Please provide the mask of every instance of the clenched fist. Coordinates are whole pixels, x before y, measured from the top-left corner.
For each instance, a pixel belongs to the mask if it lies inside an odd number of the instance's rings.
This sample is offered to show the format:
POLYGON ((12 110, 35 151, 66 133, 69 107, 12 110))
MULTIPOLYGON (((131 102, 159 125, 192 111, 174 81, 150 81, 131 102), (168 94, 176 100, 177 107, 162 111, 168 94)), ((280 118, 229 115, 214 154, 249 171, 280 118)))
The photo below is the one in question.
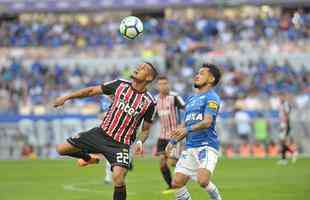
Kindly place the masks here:
POLYGON ((53 107, 56 107, 54 108, 64 105, 65 101, 66 103, 67 98, 65 97, 58 97, 53 103, 53 107))

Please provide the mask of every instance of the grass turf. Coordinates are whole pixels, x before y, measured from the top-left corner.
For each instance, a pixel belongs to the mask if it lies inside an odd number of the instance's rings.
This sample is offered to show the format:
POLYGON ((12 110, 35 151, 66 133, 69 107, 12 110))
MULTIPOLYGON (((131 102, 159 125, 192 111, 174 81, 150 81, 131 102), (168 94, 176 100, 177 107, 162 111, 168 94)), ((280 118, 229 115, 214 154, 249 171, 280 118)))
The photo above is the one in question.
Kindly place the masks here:
MULTIPOLYGON (((112 199, 112 186, 103 184, 104 168, 102 165, 98 165, 81 168, 76 167, 74 160, 36 160, 34 161, 27 160, 23 161, 0 161, 0 200, 105 200, 112 199)), ((280 166, 276 164, 276 160, 220 160, 214 174, 213 180, 220 189, 222 193, 223 199, 236 200, 305 200, 310 198, 310 159, 301 159, 295 164, 290 164, 286 166, 280 166)), ((149 158, 136 159, 134 171, 129 173, 127 178, 128 200, 173 200, 175 195, 162 195, 161 191, 166 188, 158 168, 158 160, 149 158)), ((205 200, 209 199, 207 193, 202 190, 196 183, 190 182, 189 187, 193 200, 205 200)))

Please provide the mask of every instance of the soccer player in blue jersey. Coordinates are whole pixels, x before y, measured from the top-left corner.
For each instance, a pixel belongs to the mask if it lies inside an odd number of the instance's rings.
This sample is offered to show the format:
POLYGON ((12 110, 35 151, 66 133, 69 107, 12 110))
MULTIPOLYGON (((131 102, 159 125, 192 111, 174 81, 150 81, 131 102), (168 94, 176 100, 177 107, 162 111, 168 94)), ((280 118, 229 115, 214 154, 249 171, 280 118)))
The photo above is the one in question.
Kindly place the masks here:
POLYGON ((219 142, 216 130, 216 120, 220 105, 220 98, 213 89, 218 83, 221 77, 221 73, 218 67, 212 64, 204 64, 194 79, 194 85, 196 93, 188 98, 185 109, 185 117, 183 125, 177 128, 173 133, 173 137, 166 149, 169 152, 177 142, 186 136, 186 150, 184 150, 176 166, 175 172, 175 176, 172 182, 172 187, 176 189, 176 200, 191 200, 191 196, 186 187, 187 182, 191 179, 196 180, 203 189, 208 192, 209 195, 212 200, 222 200, 218 188, 211 181, 211 176, 215 168, 218 158, 219 142))

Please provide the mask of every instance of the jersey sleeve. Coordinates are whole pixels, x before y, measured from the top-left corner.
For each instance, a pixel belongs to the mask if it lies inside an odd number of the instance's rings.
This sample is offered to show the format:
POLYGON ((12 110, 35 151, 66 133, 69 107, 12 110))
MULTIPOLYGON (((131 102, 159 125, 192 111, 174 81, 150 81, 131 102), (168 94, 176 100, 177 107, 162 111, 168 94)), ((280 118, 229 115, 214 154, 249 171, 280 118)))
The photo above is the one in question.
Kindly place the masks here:
POLYGON ((152 123, 155 117, 156 111, 155 107, 157 106, 153 103, 148 107, 148 108, 145 114, 144 115, 144 121, 151 123, 152 123))
POLYGON ((115 80, 103 83, 101 86, 103 93, 107 95, 113 95, 115 92, 117 88, 121 83, 121 80, 117 79, 119 80, 115 80))
POLYGON ((205 109, 204 111, 204 115, 210 114, 214 116, 216 116, 218 112, 220 104, 221 103, 217 100, 212 98, 207 98, 206 101, 205 109))
POLYGON ((185 102, 181 96, 177 95, 175 97, 175 106, 179 109, 184 109, 185 107, 185 102))

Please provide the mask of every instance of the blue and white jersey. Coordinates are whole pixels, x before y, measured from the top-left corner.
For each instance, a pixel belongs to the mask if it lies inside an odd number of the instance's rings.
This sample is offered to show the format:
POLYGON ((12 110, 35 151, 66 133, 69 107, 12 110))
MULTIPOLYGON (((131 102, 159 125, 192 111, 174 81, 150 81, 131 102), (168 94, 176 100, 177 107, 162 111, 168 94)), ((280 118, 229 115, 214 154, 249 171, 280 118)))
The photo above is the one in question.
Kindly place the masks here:
POLYGON ((194 125, 200 122, 204 119, 204 116, 208 114, 213 116, 213 121, 210 127, 206 129, 202 129, 197 131, 188 132, 186 139, 186 148, 193 148, 205 146, 208 146, 217 150, 219 149, 219 142, 216 130, 216 119, 220 106, 220 102, 221 102, 220 98, 213 90, 209 90, 209 91, 205 93, 195 94, 191 96, 187 99, 185 111, 185 125, 186 127, 194 125))

